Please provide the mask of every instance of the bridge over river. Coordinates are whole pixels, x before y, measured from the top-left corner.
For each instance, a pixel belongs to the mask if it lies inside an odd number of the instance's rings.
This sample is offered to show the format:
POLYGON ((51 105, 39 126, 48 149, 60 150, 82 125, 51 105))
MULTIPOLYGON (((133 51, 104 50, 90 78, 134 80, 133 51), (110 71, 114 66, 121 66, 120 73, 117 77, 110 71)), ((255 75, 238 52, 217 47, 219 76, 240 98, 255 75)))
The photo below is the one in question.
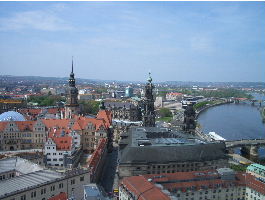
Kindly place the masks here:
POLYGON ((244 154, 249 155, 254 157, 258 157, 258 151, 259 147, 264 146, 265 148, 265 139, 241 139, 243 140, 226 141, 225 140, 226 148, 229 150, 233 150, 231 149, 241 147, 241 152, 244 154))

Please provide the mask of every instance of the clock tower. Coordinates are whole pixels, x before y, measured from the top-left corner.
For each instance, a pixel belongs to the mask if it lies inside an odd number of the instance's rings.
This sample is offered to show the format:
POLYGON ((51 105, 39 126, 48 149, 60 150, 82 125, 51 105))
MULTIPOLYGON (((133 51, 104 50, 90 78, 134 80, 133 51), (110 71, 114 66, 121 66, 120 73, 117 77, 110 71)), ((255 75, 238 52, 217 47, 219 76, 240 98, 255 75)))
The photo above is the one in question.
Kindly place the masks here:
POLYGON ((72 118, 72 115, 75 114, 79 114, 80 110, 78 102, 78 97, 77 99, 78 94, 78 90, 75 85, 75 80, 73 70, 73 58, 72 60, 72 70, 70 74, 69 81, 69 86, 67 100, 65 106, 65 118, 72 118))

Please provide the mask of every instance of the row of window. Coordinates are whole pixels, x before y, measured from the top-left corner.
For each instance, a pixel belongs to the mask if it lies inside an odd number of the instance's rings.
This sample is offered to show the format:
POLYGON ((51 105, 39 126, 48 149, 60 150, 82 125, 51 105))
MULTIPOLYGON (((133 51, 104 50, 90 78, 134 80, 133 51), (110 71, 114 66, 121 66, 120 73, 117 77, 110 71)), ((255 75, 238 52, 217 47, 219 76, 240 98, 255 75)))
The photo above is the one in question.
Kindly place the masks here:
MULTIPOLYGON (((57 155, 57 153, 52 153, 52 155, 57 155)), ((64 153, 58 153, 58 155, 62 155, 64 153)), ((46 155, 51 155, 51 153, 47 153, 46 155)))
POLYGON ((63 161, 63 158, 59 158, 59 159, 56 158, 52 159, 48 158, 47 161, 58 161, 56 160, 61 161, 63 161))
POLYGON ((0 176, 0 181, 3 180, 7 179, 9 176, 9 178, 13 178, 15 175, 15 173, 11 173, 7 175, 8 176, 4 175, 0 176))
MULTIPOLYGON (((42 188, 40 192, 41 196, 42 195, 46 194, 47 191, 46 188, 42 188)), ((31 198, 35 198, 37 196, 37 192, 36 191, 32 191, 31 194, 31 198)), ((53 186, 50 186, 50 191, 52 191, 50 192, 55 191, 56 188, 55 185, 51 185, 53 186)), ((61 189, 65 186, 64 185, 63 183, 59 183, 58 188, 61 189)), ((22 195, 20 198, 20 200, 26 200, 26 195, 22 195)), ((71 179, 71 182, 70 180, 71 185, 74 185, 75 183, 75 179, 71 179)), ((81 182, 84 181, 84 176, 80 177, 80 180, 81 182)), ((12 199, 10 200, 14 200, 16 199, 12 199)))
POLYGON ((148 166, 147 169, 153 168, 153 169, 157 168, 158 169, 162 168, 163 169, 167 168, 184 167, 192 167, 197 166, 195 167, 200 166, 213 165, 214 163, 214 161, 210 161, 212 162, 197 163, 193 163, 181 164, 165 165, 163 165, 159 166, 161 165, 148 166))

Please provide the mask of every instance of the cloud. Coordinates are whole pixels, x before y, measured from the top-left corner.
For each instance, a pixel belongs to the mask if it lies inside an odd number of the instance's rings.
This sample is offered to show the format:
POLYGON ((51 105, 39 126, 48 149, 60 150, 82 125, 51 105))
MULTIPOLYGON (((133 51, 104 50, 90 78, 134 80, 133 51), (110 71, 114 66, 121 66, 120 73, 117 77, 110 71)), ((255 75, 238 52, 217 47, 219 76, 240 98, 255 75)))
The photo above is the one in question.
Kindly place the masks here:
POLYGON ((39 11, 33 11, 19 12, 14 14, 9 18, 0 18, 0 30, 15 30, 32 29, 44 31, 55 31, 70 30, 74 28, 68 24, 63 20, 54 14, 55 13, 45 11, 41 11, 37 10, 39 11))

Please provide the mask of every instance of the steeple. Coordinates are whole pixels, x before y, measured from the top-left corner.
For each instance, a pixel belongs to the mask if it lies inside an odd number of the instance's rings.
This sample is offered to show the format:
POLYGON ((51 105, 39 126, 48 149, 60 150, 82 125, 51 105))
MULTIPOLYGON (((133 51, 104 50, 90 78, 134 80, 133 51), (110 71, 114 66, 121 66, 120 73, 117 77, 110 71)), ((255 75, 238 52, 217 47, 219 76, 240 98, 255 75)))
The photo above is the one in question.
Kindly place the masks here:
POLYGON ((67 100, 65 107, 65 114, 66 118, 71 118, 72 114, 78 114, 79 110, 78 98, 78 90, 75 85, 75 81, 73 67, 73 56, 72 58, 72 62, 71 71, 69 79, 69 86, 67 100))
POLYGON ((73 74, 73 55, 72 58, 72 69, 71 73, 73 74))
POLYGON ((73 56, 72 58, 72 66, 69 80, 69 87, 75 87, 75 81, 73 69, 73 56))
POLYGON ((154 86, 152 83, 151 73, 149 71, 149 78, 146 80, 148 81, 145 87, 144 103, 143 116, 143 126, 148 127, 155 127, 155 118, 154 103, 154 99, 153 92, 154 86))

